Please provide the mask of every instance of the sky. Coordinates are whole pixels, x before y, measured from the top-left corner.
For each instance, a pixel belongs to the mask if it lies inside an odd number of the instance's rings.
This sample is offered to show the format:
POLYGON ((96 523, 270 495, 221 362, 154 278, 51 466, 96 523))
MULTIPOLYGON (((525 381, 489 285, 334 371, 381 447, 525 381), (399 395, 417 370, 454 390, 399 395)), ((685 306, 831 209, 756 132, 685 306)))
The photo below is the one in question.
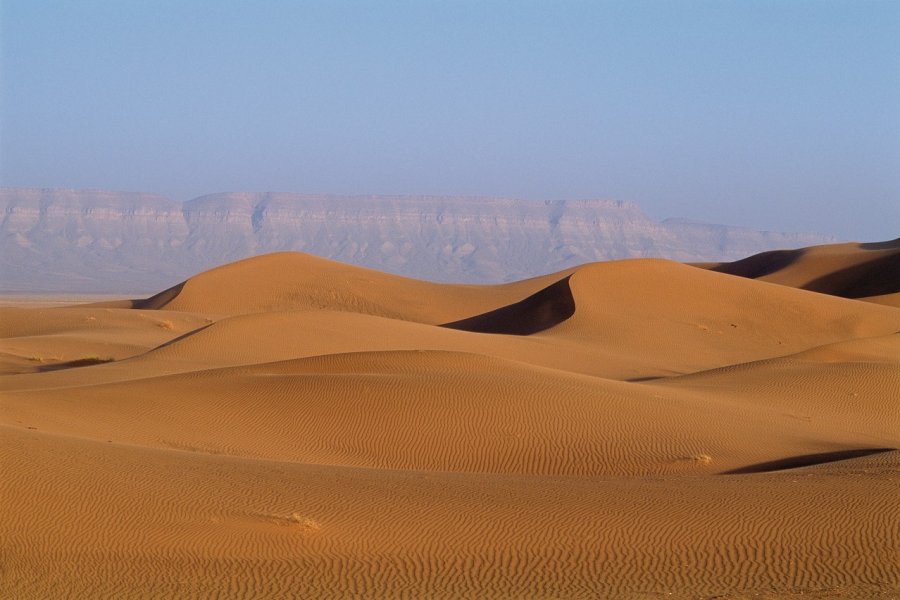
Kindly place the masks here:
POLYGON ((494 196, 539 200, 600 198, 635 202, 653 218, 677 217, 767 230, 816 232, 870 242, 900 236, 900 1, 639 1, 385 1, 80 0, 76 1, 0 0, 0 186, 94 188, 160 193, 177 201, 221 191, 494 196))

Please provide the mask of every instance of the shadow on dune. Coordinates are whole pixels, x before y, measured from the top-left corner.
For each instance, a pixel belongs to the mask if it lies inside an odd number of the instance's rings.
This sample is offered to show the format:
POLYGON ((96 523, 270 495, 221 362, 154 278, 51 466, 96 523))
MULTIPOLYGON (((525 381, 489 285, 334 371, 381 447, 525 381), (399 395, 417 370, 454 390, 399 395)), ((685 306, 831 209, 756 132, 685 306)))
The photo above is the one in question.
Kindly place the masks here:
POLYGON ((867 250, 879 250, 896 249, 900 249, 900 238, 896 238, 896 239, 888 241, 881 242, 861 243, 860 248, 867 250))
POLYGON ((151 349, 149 352, 153 352, 172 345, 183 340, 201 332, 211 326, 214 323, 208 323, 174 338, 162 344, 151 349))
MULTIPOLYGON (((802 284, 788 284, 805 290, 853 299, 890 294, 900 292, 900 252, 894 252, 887 255, 854 264, 820 276, 813 280, 802 284)), ((797 250, 780 250, 761 253, 733 262, 719 264, 708 268, 712 271, 754 279, 761 278, 778 272, 800 261, 810 249, 797 250)), ((873 251, 900 250, 900 238, 886 242, 860 244, 859 249, 873 251)))
POLYGON ((131 300, 131 308, 145 310, 157 310, 168 304, 178 296, 187 282, 185 281, 145 299, 131 300))
POLYGON ((555 326, 570 318, 575 312, 575 303, 569 283, 570 275, 563 279, 516 303, 485 313, 453 322, 440 325, 446 328, 481 333, 516 335, 528 335, 540 332, 555 326))
POLYGON ((895 253, 861 264, 842 269, 818 278, 802 286, 802 289, 834 295, 847 298, 861 298, 895 293, 900 291, 900 253, 895 253))
POLYGON ((720 264, 709 270, 723 273, 754 279, 775 273, 789 266, 801 258, 808 251, 802 248, 797 250, 779 250, 760 253, 734 262, 720 264))
POLYGON ((796 456, 750 465, 721 473, 726 475, 741 474, 763 473, 812 466, 875 455, 897 450, 893 448, 868 448, 864 449, 845 450, 796 456))
POLYGON ((641 383, 645 382, 662 380, 667 378, 667 376, 644 376, 640 377, 637 377, 624 380, 631 383, 641 383))
POLYGON ((37 368, 37 372, 45 372, 90 366, 112 362, 114 362, 114 358, 87 357, 85 358, 77 359, 68 361, 43 365, 37 368))

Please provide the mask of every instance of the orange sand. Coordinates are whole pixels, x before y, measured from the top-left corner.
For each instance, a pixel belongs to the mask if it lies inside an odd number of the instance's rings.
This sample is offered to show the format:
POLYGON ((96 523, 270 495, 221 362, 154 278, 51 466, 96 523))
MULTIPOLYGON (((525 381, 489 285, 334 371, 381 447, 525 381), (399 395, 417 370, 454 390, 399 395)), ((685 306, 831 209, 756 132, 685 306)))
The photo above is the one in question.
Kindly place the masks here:
POLYGON ((415 281, 293 253, 262 256, 217 268, 146 300, 105 302, 58 308, 0 307, 0 510, 0 596, 13 598, 96 597, 727 598, 893 598, 900 595, 900 318, 896 272, 900 243, 842 245, 763 255, 703 269, 655 259, 599 263, 517 283, 497 286, 444 285, 415 281))

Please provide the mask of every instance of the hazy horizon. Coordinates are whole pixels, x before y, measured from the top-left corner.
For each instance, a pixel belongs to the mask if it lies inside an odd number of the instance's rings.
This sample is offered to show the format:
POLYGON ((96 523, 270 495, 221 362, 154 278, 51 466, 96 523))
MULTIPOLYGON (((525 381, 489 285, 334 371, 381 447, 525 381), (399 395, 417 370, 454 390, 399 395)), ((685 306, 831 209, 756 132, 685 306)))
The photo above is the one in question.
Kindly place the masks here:
POLYGON ((508 200, 509 201, 540 204, 545 203, 559 203, 606 202, 626 206, 632 206, 652 220, 661 224, 667 222, 683 222, 750 230, 762 233, 811 234, 834 237, 835 243, 856 241, 861 242, 885 241, 889 238, 869 240, 842 238, 831 233, 819 231, 754 228, 740 223, 714 222, 707 219, 689 217, 674 214, 660 217, 651 214, 639 203, 632 200, 622 200, 600 197, 593 198, 579 197, 560 199, 545 199, 519 198, 508 196, 425 194, 374 194, 364 193, 342 194, 325 192, 319 193, 309 193, 301 191, 277 190, 218 190, 181 199, 157 192, 145 190, 101 188, 78 188, 35 186, 0 186, 0 190, 26 190, 69 191, 86 194, 93 192, 127 195, 145 195, 156 196, 178 204, 182 204, 208 197, 236 195, 245 196, 262 196, 267 195, 309 197, 332 197, 336 199, 359 198, 371 198, 375 199, 394 198, 414 199, 421 198, 451 199, 478 201, 508 200))
POLYGON ((893 2, 606 2, 602 3, 232 2, 73 3, 2 0, 0 7, 0 186, 100 189, 155 193, 181 202, 208 193, 277 191, 314 194, 483 196, 544 200, 604 199, 633 202, 654 219, 679 218, 772 231, 814 232, 863 242, 897 238, 900 221, 900 4, 893 2))

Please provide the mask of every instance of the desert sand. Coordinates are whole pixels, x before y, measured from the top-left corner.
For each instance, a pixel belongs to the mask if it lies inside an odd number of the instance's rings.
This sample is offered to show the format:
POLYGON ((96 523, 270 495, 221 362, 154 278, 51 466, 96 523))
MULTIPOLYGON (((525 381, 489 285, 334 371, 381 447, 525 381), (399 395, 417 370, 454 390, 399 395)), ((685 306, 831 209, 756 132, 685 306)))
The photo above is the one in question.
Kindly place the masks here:
POLYGON ((438 284, 412 280, 295 253, 267 254, 210 270, 147 299, 31 306, 21 301, 0 308, 0 596, 11 598, 231 597, 236 598, 898 598, 900 586, 900 240, 878 244, 844 244, 756 255, 735 263, 694 265, 647 259, 597 263, 511 284, 484 286, 438 284))

